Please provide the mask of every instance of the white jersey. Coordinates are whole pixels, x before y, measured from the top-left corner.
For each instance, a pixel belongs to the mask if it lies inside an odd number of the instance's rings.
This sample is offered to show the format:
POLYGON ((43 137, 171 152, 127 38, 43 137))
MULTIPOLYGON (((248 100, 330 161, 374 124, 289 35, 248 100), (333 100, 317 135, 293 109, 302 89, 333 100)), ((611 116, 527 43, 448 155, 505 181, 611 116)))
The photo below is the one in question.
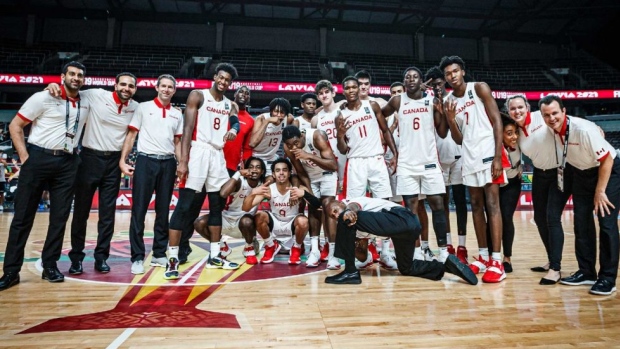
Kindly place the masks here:
POLYGON ((23 120, 32 123, 28 139, 28 143, 44 148, 49 149, 60 150, 64 149, 65 142, 67 138, 65 133, 75 131, 75 135, 73 139, 73 148, 77 147, 84 124, 89 115, 90 109, 88 100, 72 99, 67 99, 64 87, 61 86, 62 98, 56 98, 51 96, 48 91, 37 92, 30 97, 26 101, 18 111, 17 116, 23 120), (79 109, 79 120, 77 120, 78 111, 79 109), (67 119, 67 111, 69 115, 67 119))
POLYGON ((275 161, 278 157, 277 151, 279 150, 281 144, 282 138, 282 134, 283 128, 287 126, 287 118, 286 116, 278 126, 272 123, 269 123, 265 131, 263 138, 259 144, 253 149, 253 156, 261 159, 264 161, 275 161))
MULTIPOLYGON (((258 208, 258 205, 254 206, 249 212, 242 211, 242 206, 245 198, 251 194, 253 187, 250 186, 245 177, 240 177, 241 185, 239 190, 230 195, 229 199, 230 201, 226 206, 225 210, 229 215, 240 216, 238 217, 245 215, 246 213, 255 214, 258 208)), ((257 184, 260 185, 261 181, 257 184)))
POLYGON ((224 135, 228 132, 229 114, 232 107, 232 103, 225 95, 221 101, 216 101, 208 88, 201 91, 204 97, 203 105, 199 108, 191 140, 203 143, 207 143, 218 149, 222 149, 224 145, 224 135))
POLYGON ((311 122, 306 120, 303 116, 299 116, 294 119, 297 120, 299 127, 298 127, 300 130, 309 129, 311 128, 311 122))
POLYGON ((347 158, 362 157, 369 157, 384 154, 381 138, 381 133, 376 116, 371 106, 369 101, 361 101, 361 106, 357 111, 353 111, 346 108, 342 111, 342 116, 351 127, 347 130, 346 134, 347 144, 349 149, 347 153, 347 158))
POLYGON ((461 156, 461 146, 457 144, 452 138, 450 130, 448 128, 448 132, 445 138, 441 138, 440 136, 436 134, 436 144, 439 156, 440 164, 444 165, 448 165, 452 164, 458 160, 461 156))
MULTIPOLYGON (((303 151, 310 153, 320 158, 322 158, 320 151, 317 150, 313 142, 315 132, 321 132, 316 129, 309 128, 304 130, 301 136, 305 136, 305 145, 303 151)), ((303 166, 308 175, 309 179, 312 181, 322 178, 324 172, 330 172, 323 169, 315 163, 309 160, 300 160, 300 162, 303 166)))
POLYGON ((475 173, 484 170, 490 169, 495 153, 495 142, 492 124, 486 112, 483 101, 477 95, 475 89, 475 82, 468 82, 465 93, 461 98, 454 96, 451 91, 447 98, 453 97, 457 101, 456 114, 456 121, 461 131, 463 137, 462 144, 463 165, 462 170, 463 176, 475 173))
POLYGON ((91 89, 80 92, 81 97, 89 102, 91 109, 88 121, 85 126, 82 144, 84 147, 100 151, 121 151, 127 131, 127 127, 134 115, 139 103, 133 100, 122 103, 115 90, 111 92, 103 89, 91 89))
POLYGON ((289 222, 293 220, 299 213, 299 204, 291 206, 290 201, 290 191, 287 190, 285 194, 281 194, 278 190, 276 183, 272 183, 270 186, 271 197, 269 201, 270 205, 270 210, 274 217, 276 217, 279 221, 284 222, 289 222))
MULTIPOLYGON (((396 149, 399 149, 400 141, 400 135, 398 127, 395 128, 393 132, 393 136, 394 142, 396 149)), ((388 128, 392 127, 395 122, 397 113, 393 113, 395 114, 390 115, 386 120, 388 128)), ((394 155, 389 147, 388 146, 385 152, 384 157, 386 161, 390 161, 394 156, 394 155)))
POLYGON ((435 128, 433 100, 433 96, 427 96, 417 100, 409 97, 405 94, 401 94, 399 113, 399 125, 398 125, 400 136, 399 155, 397 169, 397 175, 419 175, 431 173, 441 173, 435 138, 436 132, 435 128))
POLYGON ((553 130, 546 126, 540 111, 530 112, 526 118, 524 126, 519 128, 519 133, 518 142, 520 150, 530 159, 535 167, 539 169, 546 170, 557 168, 562 157, 562 148, 555 145, 553 130))
POLYGON ((331 112, 327 112, 323 109, 317 116, 317 123, 316 128, 325 132, 327 136, 330 145, 335 154, 339 154, 337 147, 337 133, 335 123, 335 118, 338 113, 338 109, 331 112))

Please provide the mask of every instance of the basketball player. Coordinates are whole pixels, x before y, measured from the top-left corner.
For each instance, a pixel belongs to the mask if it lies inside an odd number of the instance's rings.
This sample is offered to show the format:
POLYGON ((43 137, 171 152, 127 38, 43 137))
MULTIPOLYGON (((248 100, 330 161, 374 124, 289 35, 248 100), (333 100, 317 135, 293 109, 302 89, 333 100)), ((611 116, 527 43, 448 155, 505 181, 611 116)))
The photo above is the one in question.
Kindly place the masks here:
POLYGON ((506 276, 502 263, 501 246, 502 223, 499 207, 499 183, 505 183, 505 174, 502 163, 503 150, 502 139, 502 126, 499 110, 488 85, 483 82, 465 82, 465 63, 459 56, 444 56, 439 65, 447 81, 453 89, 444 102, 451 134, 457 144, 462 144, 463 160, 462 172, 463 176, 463 183, 469 187, 474 225, 481 255, 470 266, 475 273, 485 271, 482 280, 491 283, 503 281, 506 276), (488 249, 486 239, 485 203, 493 243, 491 261, 488 260, 488 249))
MULTIPOLYGON (((378 103, 373 101, 361 100, 359 96, 360 90, 358 79, 349 75, 343 81, 343 91, 346 101, 341 107, 341 113, 335 119, 337 130, 337 146, 340 153, 347 155, 347 164, 345 170, 345 180, 343 189, 345 197, 357 197, 366 195, 367 188, 376 197, 388 199, 392 196, 389 179, 388 168, 383 157, 384 151, 382 143, 382 137, 389 149, 393 152, 394 156, 388 166, 395 172, 398 159, 398 153, 391 133, 378 103)), ((367 241, 360 241, 359 248, 359 257, 366 256, 360 267, 367 266, 373 262, 374 258, 367 255, 368 246, 367 241)), ((384 256, 386 265, 393 266, 392 255, 384 256)))
POLYGON ((146 215, 153 193, 156 192, 155 205, 156 213, 152 251, 151 266, 166 267, 166 250, 168 243, 169 216, 170 204, 176 178, 177 166, 177 158, 181 156, 180 141, 183 131, 183 118, 180 111, 171 107, 170 102, 176 90, 176 80, 170 75, 165 74, 158 78, 156 88, 158 95, 153 101, 140 103, 128 127, 128 131, 122 148, 119 166, 123 174, 133 176, 132 199, 132 211, 129 235, 131 248, 131 274, 144 274, 143 262, 145 257, 144 232, 144 224, 146 215), (137 142, 138 154, 134 168, 125 162, 133 148, 138 132, 140 133, 137 142))
POLYGON ((362 70, 358 72, 353 76, 359 81, 359 96, 360 100, 365 101, 373 101, 378 103, 381 108, 387 104, 386 100, 380 97, 374 97, 370 96, 371 85, 372 79, 370 74, 366 70, 362 70))
MULTIPOLYGON (((304 169, 311 181, 313 195, 321 198, 323 208, 325 208, 328 202, 335 198, 337 186, 337 163, 325 132, 310 128, 300 131, 296 126, 291 125, 284 128, 282 135, 283 147, 285 153, 298 173, 304 169)), ((311 249, 306 262, 306 267, 317 267, 320 263, 319 237, 321 225, 323 220, 323 211, 318 210, 319 207, 309 206, 309 220, 311 243, 311 249)), ((336 268, 339 263, 336 258, 332 263, 332 268, 336 268)))
POLYGON ((180 180, 179 200, 170 220, 170 241, 168 251, 168 262, 164 278, 178 278, 178 257, 181 234, 187 222, 195 219, 192 207, 194 196, 205 188, 209 204, 209 218, 207 223, 210 236, 210 254, 205 268, 218 268, 235 269, 240 266, 223 258, 220 254, 220 243, 222 224, 222 211, 225 201, 220 195, 221 186, 229 179, 223 149, 225 142, 234 140, 239 130, 238 106, 224 95, 233 80, 238 77, 236 68, 231 63, 219 63, 215 69, 214 80, 210 89, 192 91, 188 97, 186 104, 181 152, 177 174, 180 180))
POLYGON ((422 88, 422 73, 418 67, 410 67, 405 70, 403 81, 406 87, 406 93, 391 97, 386 106, 382 108, 382 113, 387 114, 399 113, 399 128, 400 140, 399 151, 401 155, 397 166, 397 194, 402 195, 405 202, 412 212, 418 212, 418 194, 424 194, 432 209, 433 227, 435 231, 439 248, 439 261, 444 263, 449 254, 447 248, 446 235, 446 217, 443 204, 443 196, 445 189, 435 139, 436 134, 444 138, 447 133, 447 126, 442 113, 441 100, 432 96, 424 96, 422 88))
POLYGON ((295 118, 292 124, 299 128, 301 131, 307 128, 311 128, 311 123, 312 119, 315 115, 315 111, 317 107, 317 96, 313 93, 305 93, 300 97, 301 106, 303 110, 303 114, 295 118))
MULTIPOLYGON (((299 200, 295 200, 292 193, 293 185, 291 181, 292 166, 288 159, 278 158, 272 164, 272 173, 276 181, 268 186, 264 184, 253 189, 250 195, 245 198, 242 208, 243 211, 248 211, 265 199, 269 199, 270 211, 258 211, 255 216, 256 229, 264 241, 265 250, 260 262, 264 264, 272 263, 276 255, 283 247, 289 250, 290 256, 288 263, 292 265, 297 265, 301 263, 301 257, 303 250, 304 239, 309 229, 308 218, 299 211, 299 200), (291 205, 291 199, 297 203, 291 205)), ((316 206, 320 206, 320 201, 317 200, 316 206)), ((315 199, 312 195, 307 195, 315 199)), ((307 196, 302 194, 305 199, 307 196)))
MULTIPOLYGON (((444 139, 436 135, 436 142, 439 155, 439 159, 442 169, 446 191, 444 198, 444 209, 446 213, 446 225, 447 229, 446 238, 448 250, 449 254, 456 254, 461 263, 468 264, 468 253, 466 247, 466 237, 467 219, 468 211, 466 199, 466 187, 463 185, 461 168, 462 168, 461 146, 455 143, 451 135, 449 129, 447 135, 444 139), (449 218, 450 208, 449 209, 450 195, 450 191, 454 200, 457 222, 458 246, 455 252, 452 242, 451 226, 449 218)), ((432 90, 435 96, 442 101, 447 94, 445 76, 438 66, 434 66, 426 72, 424 79, 432 90)), ((428 227, 428 218, 423 219, 423 215, 426 216, 426 211, 421 204, 418 213, 424 230, 424 221, 428 227)), ((428 256, 430 252, 430 248, 428 252, 424 252, 424 257, 428 256)), ((428 241, 428 229, 426 235, 426 241, 428 241)))

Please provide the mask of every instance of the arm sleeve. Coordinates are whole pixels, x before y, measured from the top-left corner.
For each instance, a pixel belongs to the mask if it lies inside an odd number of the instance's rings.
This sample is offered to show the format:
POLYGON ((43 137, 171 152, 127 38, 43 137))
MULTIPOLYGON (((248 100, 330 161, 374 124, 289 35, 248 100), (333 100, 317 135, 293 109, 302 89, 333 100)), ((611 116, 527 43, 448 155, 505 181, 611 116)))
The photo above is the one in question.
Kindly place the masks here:
POLYGON ((321 202, 318 198, 311 194, 307 191, 304 190, 304 194, 303 198, 312 206, 316 208, 318 208, 321 206, 321 202))
POLYGON ((238 135, 240 127, 238 115, 230 115, 229 118, 229 123, 230 129, 235 129, 235 130, 238 135))

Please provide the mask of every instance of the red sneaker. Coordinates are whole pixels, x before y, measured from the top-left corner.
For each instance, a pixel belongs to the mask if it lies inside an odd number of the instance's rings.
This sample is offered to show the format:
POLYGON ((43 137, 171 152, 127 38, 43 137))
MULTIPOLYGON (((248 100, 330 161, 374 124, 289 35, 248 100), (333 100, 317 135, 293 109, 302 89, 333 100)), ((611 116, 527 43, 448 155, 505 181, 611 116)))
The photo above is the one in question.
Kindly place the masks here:
POLYGON ((368 251, 372 256, 372 261, 374 262, 378 262, 380 261, 380 257, 378 252, 377 249, 376 243, 372 241, 370 241, 368 245, 368 251))
POLYGON ((468 253, 466 247, 462 246, 458 246, 457 250, 456 255, 461 263, 468 265, 468 253))
POLYGON ((225 259, 228 256, 232 253, 232 249, 228 246, 226 242, 222 242, 223 246, 220 246, 220 257, 225 259))
POLYGON ((262 258, 261 259, 261 263, 265 264, 272 263, 274 259, 276 254, 278 253, 281 248, 280 244, 276 241, 274 239, 274 245, 270 247, 266 245, 265 246, 265 250, 262 258))
POLYGON ((293 246, 290 251, 290 255, 289 262, 287 262, 291 265, 297 265, 301 263, 301 259, 300 258, 302 254, 302 248, 293 246))
POLYGON ((455 255, 455 250, 453 246, 454 245, 448 244, 447 247, 448 253, 452 255, 455 255))
POLYGON ((487 268, 490 263, 482 258, 480 255, 478 258, 474 260, 474 262, 469 265, 470 269, 476 274, 483 272, 486 272, 487 268))
POLYGON ((243 252, 242 253, 245 258, 246 256, 246 263, 249 264, 253 265, 258 264, 258 261, 253 246, 246 246, 243 252))
POLYGON ((328 261, 329 251, 329 243, 325 242, 321 248, 320 251, 321 252, 320 257, 320 261, 328 261))
POLYGON ((506 274, 503 266, 501 262, 496 260, 492 260, 488 265, 488 267, 482 278, 482 281, 488 283, 496 283, 500 282, 506 278, 506 274))

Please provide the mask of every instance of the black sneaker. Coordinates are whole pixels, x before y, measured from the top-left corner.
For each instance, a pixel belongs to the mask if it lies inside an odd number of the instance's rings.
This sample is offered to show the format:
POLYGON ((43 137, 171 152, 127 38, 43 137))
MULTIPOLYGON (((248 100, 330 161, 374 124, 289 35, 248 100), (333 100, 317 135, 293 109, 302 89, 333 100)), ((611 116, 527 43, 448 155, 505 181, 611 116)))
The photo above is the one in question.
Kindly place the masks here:
POLYGON ((581 285, 594 285, 597 279, 593 278, 589 278, 585 276, 582 271, 578 270, 578 271, 574 273, 567 277, 560 279, 560 283, 566 285, 576 286, 581 285))
POLYGON ((592 287, 589 292, 589 293, 597 295, 610 295, 614 292, 616 291, 616 286, 612 284, 612 282, 606 279, 598 279, 594 285, 592 287))
POLYGON ((446 260, 444 264, 446 271, 457 276, 458 276, 467 282, 472 285, 476 285, 478 283, 478 279, 471 269, 466 265, 460 262, 460 260, 454 255, 449 255, 446 260))

